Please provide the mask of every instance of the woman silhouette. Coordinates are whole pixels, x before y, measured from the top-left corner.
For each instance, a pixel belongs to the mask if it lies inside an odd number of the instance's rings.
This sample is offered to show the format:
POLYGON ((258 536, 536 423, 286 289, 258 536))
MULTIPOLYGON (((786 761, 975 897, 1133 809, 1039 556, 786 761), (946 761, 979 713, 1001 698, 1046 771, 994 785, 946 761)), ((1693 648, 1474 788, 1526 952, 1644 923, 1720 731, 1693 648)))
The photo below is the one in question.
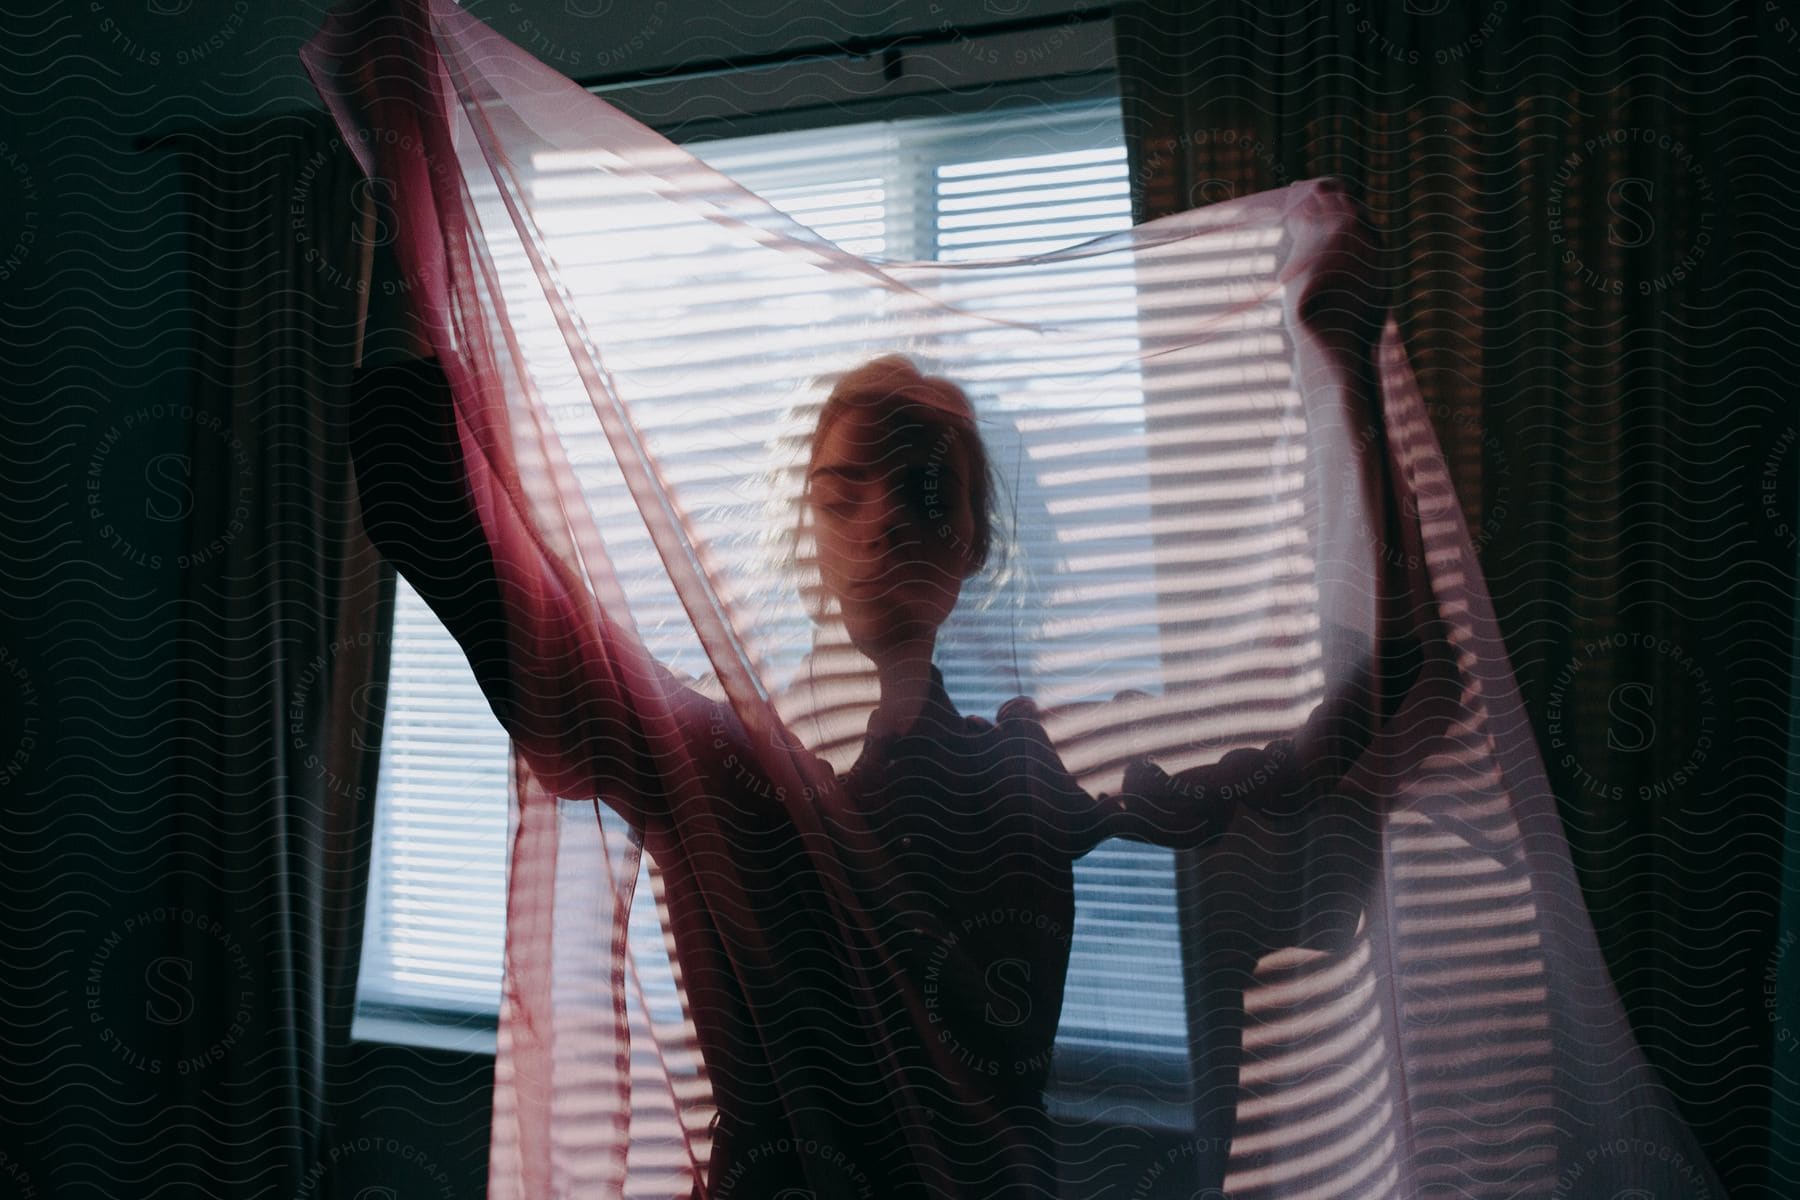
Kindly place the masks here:
MULTIPOLYGON (((1065 769, 1029 699, 1009 701, 992 721, 956 712, 932 657, 938 632, 993 546, 991 470, 963 391, 891 354, 844 374, 824 402, 810 444, 802 505, 817 551, 817 585, 873 668, 880 691, 859 756, 833 794, 873 839, 845 838, 838 861, 879 945, 852 947, 791 818, 732 708, 653 672, 687 740, 684 762, 658 761, 634 731, 632 674, 616 669, 625 639, 574 603, 569 582, 523 531, 512 508, 490 506, 485 528, 465 480, 449 385, 434 359, 361 372, 350 431, 367 532, 458 638, 492 707, 531 769, 557 796, 601 798, 633 825, 663 874, 674 952, 718 1111, 709 1171, 695 1195, 767 1198, 800 1186, 807 1195, 1033 1197, 1057 1195, 1056 1157, 1043 1097, 1060 1013, 1074 917, 1073 861, 1116 835, 1181 849, 1201 846, 1224 829, 1236 805, 1297 805, 1356 756, 1381 708, 1364 675, 1335 693, 1295 736, 1171 777, 1144 759, 1130 765, 1118 795, 1089 796, 1065 769), (852 967, 859 952, 897 975, 871 1007, 852 967), (548 600, 521 630, 501 598, 510 587, 548 600), (757 1005, 767 986, 772 952, 782 1002, 757 1005), (674 772, 691 773, 697 787, 668 787, 674 772)), ((820 813, 826 830, 840 829, 845 813, 820 813)))

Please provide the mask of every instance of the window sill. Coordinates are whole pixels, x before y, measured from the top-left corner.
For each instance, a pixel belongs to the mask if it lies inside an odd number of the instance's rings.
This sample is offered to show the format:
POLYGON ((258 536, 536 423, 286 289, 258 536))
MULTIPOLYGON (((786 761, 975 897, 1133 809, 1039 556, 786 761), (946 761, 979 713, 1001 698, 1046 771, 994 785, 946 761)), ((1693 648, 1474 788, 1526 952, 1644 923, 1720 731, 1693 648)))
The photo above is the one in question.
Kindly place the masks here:
POLYGON ((351 1027, 351 1041, 395 1045, 493 1057, 497 1052, 497 1015, 493 1012, 426 1008, 364 1003, 358 1005, 351 1027))
MULTIPOLYGON (((1185 1062, 1160 1061, 1150 1055, 1115 1055, 1091 1052, 1064 1057, 1077 1059, 1085 1070, 1069 1072, 1066 1062, 1044 1094, 1050 1117, 1064 1123, 1130 1127, 1163 1133, 1182 1134, 1193 1132, 1193 1112, 1185 1097, 1186 1085, 1174 1076, 1185 1068, 1185 1062)), ((491 1012, 366 1003, 358 1006, 351 1030, 352 1041, 493 1057, 497 1051, 497 1015, 491 1012)))

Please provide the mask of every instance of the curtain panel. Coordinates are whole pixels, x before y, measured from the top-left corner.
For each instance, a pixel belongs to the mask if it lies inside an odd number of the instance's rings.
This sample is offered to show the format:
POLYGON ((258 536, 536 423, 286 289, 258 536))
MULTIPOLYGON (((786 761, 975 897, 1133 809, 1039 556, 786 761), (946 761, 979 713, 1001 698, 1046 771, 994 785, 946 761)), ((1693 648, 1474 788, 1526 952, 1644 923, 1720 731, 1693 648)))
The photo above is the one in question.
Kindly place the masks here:
POLYGON ((1793 92, 1763 5, 1740 3, 1702 12, 1667 4, 1634 4, 1599 13, 1490 0, 1464 4, 1130 4, 1118 12, 1119 63, 1138 214, 1142 220, 1325 174, 1342 178, 1398 252, 1395 308, 1493 596, 1605 952, 1641 1038, 1737 1189, 1764 1186, 1771 1021, 1760 996, 1773 967, 1785 765, 1778 749, 1792 641, 1793 398, 1757 338, 1769 303, 1754 249, 1781 250, 1763 233, 1778 142, 1762 107, 1793 92))
POLYGON ((196 317, 187 479, 191 509, 183 559, 184 605, 176 636, 182 677, 182 719, 170 737, 184 810, 180 860, 170 859, 180 912, 196 914, 210 934, 193 938, 192 1013, 178 1031, 197 1067, 181 1074, 178 1102, 199 1131, 184 1139, 202 1159, 194 1194, 322 1197, 357 1194, 344 1180, 389 1177, 382 1150, 340 1127, 349 1090, 370 1086, 349 1042, 370 846, 371 816, 394 576, 363 536, 341 423, 359 314, 357 170, 327 122, 301 117, 178 139, 192 226, 191 286, 196 317))

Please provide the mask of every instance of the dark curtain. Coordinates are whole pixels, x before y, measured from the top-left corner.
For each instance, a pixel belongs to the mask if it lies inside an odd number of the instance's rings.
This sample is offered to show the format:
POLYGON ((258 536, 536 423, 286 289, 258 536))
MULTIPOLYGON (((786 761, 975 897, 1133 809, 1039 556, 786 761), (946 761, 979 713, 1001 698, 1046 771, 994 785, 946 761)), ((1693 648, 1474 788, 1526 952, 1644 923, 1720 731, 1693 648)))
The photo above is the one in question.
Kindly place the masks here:
POLYGON ((387 665, 394 577, 362 534, 344 439, 336 430, 348 384, 358 303, 355 189, 363 185, 350 157, 322 121, 299 118, 180 139, 191 226, 195 335, 189 483, 193 508, 185 550, 183 614, 177 632, 183 703, 171 740, 186 843, 203 849, 205 869, 172 872, 178 907, 208 924, 193 943, 193 1013, 171 1032, 201 1064, 173 1088, 189 1122, 175 1142, 207 1172, 191 1194, 329 1197, 343 1193, 342 1178, 382 1178, 380 1140, 350 1138, 343 1127, 345 1092, 368 1084, 352 1069, 349 1035, 369 859, 376 754, 387 665))
MULTIPOLYGON (((1770 216, 1792 205, 1770 194, 1782 137, 1765 119, 1792 105, 1796 75, 1760 2, 1693 11, 1658 3, 1548 12, 1507 0, 1243 4, 1223 3, 1131 5, 1117 15, 1126 128, 1140 220, 1324 174, 1347 179, 1394 251, 1397 313, 1488 579, 1606 957, 1639 1037, 1736 1196, 1785 1194, 1791 1174, 1770 1161, 1771 1046, 1784 1027, 1766 984, 1776 957, 1793 617, 1793 379, 1769 351, 1772 250, 1794 257, 1770 216)), ((1230 1026, 1231 979, 1197 979, 1196 1050, 1229 1088, 1238 1031, 1230 1026)), ((1230 1136, 1218 1095, 1196 1098, 1206 1134, 1230 1136)))
MULTIPOLYGON (((1788 807, 1784 846, 1779 937, 1759 996, 1774 1033, 1774 1096, 1771 1125, 1770 1177, 1775 1183, 1800 1178, 1800 647, 1798 643, 1791 661, 1788 745, 1788 807)), ((1790 474, 1784 491, 1778 479, 1770 490, 1778 507, 1785 501, 1788 552, 1796 557, 1796 576, 1800 578, 1800 489, 1790 474)), ((1800 640, 1800 607, 1797 603, 1795 615, 1796 638, 1800 640)))
MULTIPOLYGON (((1774 1030, 1774 1098, 1771 1126, 1771 1181, 1800 1179, 1800 652, 1793 657, 1789 742, 1788 806, 1781 901, 1781 933, 1761 990, 1761 1001, 1774 1030)), ((1788 510, 1800 530, 1800 504, 1791 492, 1788 510)), ((1796 610, 1796 629, 1800 631, 1800 609, 1796 610)))

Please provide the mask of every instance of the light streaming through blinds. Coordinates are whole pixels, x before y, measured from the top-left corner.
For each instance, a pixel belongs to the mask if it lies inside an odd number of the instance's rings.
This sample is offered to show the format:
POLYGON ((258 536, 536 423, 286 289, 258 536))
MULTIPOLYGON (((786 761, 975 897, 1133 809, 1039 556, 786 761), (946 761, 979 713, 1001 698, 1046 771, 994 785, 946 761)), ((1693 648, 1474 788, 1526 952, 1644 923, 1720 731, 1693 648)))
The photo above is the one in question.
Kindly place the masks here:
MULTIPOLYGON (((1174 637, 1151 577, 1168 558, 1143 490, 1116 484, 1157 474, 1147 419, 1191 423, 1193 412, 1147 416, 1141 380, 1123 378, 1102 392, 1058 390, 1057 371, 1080 375, 1081 363, 1022 363, 985 413, 991 451, 1012 483, 1021 531, 1020 579, 999 622, 1058 633, 1047 652, 1013 646, 1009 662, 946 660, 947 685, 961 710, 987 715, 1021 691, 1048 703, 1110 699, 1113 679, 1141 679, 1168 656, 1204 657, 1210 638, 1204 627, 1174 637)), ((889 122, 692 144, 693 152, 846 250, 868 257, 961 262, 1036 254, 1130 227, 1128 180, 1116 101, 1023 113, 889 122)), ((360 1001, 374 1008, 492 1015, 497 1009, 503 946, 508 746, 454 641, 402 579, 398 593, 360 1001)), ((1076 864, 1077 920, 1058 1042, 1059 1056, 1162 1060, 1186 1068, 1187 1036, 1170 851, 1112 840, 1076 864)), ((683 502, 690 510, 746 508, 769 487, 762 463, 740 449, 780 435, 766 399, 754 402, 742 305, 809 303, 805 295, 682 294, 678 281, 693 265, 617 262, 598 244, 594 263, 565 261, 569 276, 631 290, 641 320, 680 328, 681 411, 642 409, 663 453, 685 458, 683 502)), ((622 491, 597 484, 586 495, 650 649, 682 675, 706 673, 692 643, 657 635, 680 624, 672 591, 656 587, 656 558, 622 491)), ((1042 297, 1043 318, 1061 325, 1116 322, 1133 339, 1158 309, 1143 298, 1160 283, 1076 259, 1061 267, 1078 286, 1042 297)), ((679 1027, 683 1020, 647 873, 640 876, 632 913, 632 943, 653 1021, 679 1027)), ((594 223, 603 203, 608 224, 632 219, 626 206, 594 194, 586 173, 552 161, 535 164, 527 181, 544 219, 594 223)), ((1183 403, 1229 407, 1234 385, 1266 391, 1275 380, 1231 377, 1232 364, 1182 363, 1195 382, 1183 403)), ((588 405, 571 374, 534 380, 552 407, 576 415, 588 405)), ((1267 248, 1248 246, 1230 262, 1196 264, 1196 272, 1267 273, 1267 248)), ((556 362, 563 335, 550 324, 526 331, 528 361, 556 362)), ((524 259, 494 264, 503 292, 540 286, 524 259)), ((767 539, 750 533, 708 546, 721 556, 766 554, 767 539)), ((576 470, 608 453, 598 437, 565 441, 576 470)), ((1267 427, 1243 429, 1253 466, 1267 460, 1267 427)), ((966 603, 943 636, 953 646, 959 622, 981 623, 980 604, 966 603)), ((1196 277, 1175 281, 1186 305, 1195 302, 1196 277)), ((984 298, 973 290, 955 300, 978 311, 984 298)), ((1172 477, 1166 490, 1174 492, 1202 486, 1172 477)), ((1242 552, 1242 531, 1220 530, 1242 552)), ((1234 434, 1212 419, 1208 437, 1234 434)), ((852 745, 859 719, 835 748, 852 745)))

